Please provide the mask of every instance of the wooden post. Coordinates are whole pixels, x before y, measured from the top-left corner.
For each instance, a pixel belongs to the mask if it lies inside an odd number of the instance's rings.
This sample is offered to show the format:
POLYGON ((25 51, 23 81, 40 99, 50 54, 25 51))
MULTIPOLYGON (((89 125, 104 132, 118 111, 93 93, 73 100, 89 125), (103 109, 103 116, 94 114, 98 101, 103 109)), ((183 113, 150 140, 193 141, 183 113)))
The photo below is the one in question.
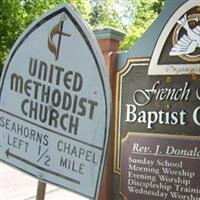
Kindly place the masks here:
POLYGON ((36 200, 44 200, 45 198, 46 184, 45 182, 39 181, 38 182, 37 191, 36 200))
MULTIPOLYGON (((112 120, 114 123, 114 109, 115 105, 114 104, 115 95, 116 75, 117 56, 118 54, 120 41, 124 38, 124 34, 114 29, 109 27, 110 28, 106 28, 94 30, 94 32, 96 36, 104 57, 106 65, 107 66, 109 75, 112 93, 113 103, 112 101, 113 106, 112 115, 112 120)), ((111 127, 111 136, 109 141, 108 146, 106 161, 100 188, 99 199, 100 200, 112 200, 113 192, 113 180, 112 182, 113 176, 113 167, 114 145, 114 127, 115 126, 111 127)))

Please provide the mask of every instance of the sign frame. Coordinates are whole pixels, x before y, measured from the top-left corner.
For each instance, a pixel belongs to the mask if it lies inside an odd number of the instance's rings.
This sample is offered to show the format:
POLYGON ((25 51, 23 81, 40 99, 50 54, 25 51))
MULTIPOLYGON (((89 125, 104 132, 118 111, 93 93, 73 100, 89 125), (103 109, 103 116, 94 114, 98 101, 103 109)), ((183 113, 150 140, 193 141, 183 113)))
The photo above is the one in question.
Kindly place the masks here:
MULTIPOLYGON (((143 137, 147 138, 166 139, 174 140, 175 139, 179 139, 180 141, 182 140, 186 140, 191 141, 189 140, 196 141, 200 141, 200 136, 194 136, 178 135, 172 135, 156 133, 145 133, 129 132, 122 140, 122 146, 126 144, 123 143, 127 142, 128 138, 131 137, 143 137)), ((123 192, 121 189, 122 189, 122 177, 120 172, 120 195, 125 199, 123 200, 128 200, 127 196, 123 192)), ((158 152, 159 151, 157 150, 161 148, 160 147, 160 145, 156 146, 160 148, 157 148, 155 153, 155 157, 160 155, 161 152, 158 152)), ((153 157, 154 155, 153 156, 154 153, 152 152, 148 152, 147 154, 152 154, 153 157)), ((193 158, 195 160, 199 160, 200 162, 200 158, 193 158)), ((142 155, 144 154, 141 152, 139 152, 138 155, 142 155)), ((182 157, 180 156, 174 156, 180 158, 182 157)), ((186 157, 182 156, 183 157, 186 159, 186 157)), ((187 156, 190 158, 192 158, 192 157, 187 156)), ((161 156, 165 156, 163 155, 161 154, 161 156)), ((195 174, 195 176, 199 176, 197 175, 195 174)), ((173 156, 168 156, 171 157, 173 156)), ((145 154, 147 153, 144 153, 145 154)))

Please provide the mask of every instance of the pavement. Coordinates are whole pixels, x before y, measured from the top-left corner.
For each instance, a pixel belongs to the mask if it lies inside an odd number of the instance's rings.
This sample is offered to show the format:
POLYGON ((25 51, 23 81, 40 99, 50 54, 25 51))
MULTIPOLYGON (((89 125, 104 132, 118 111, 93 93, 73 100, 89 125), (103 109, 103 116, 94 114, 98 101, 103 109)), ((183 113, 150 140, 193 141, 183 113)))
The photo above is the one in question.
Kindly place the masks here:
MULTIPOLYGON (((2 163, 0 163, 0 200, 35 200, 36 198, 38 180, 30 176, 25 174, 20 171, 13 168, 2 163)), ((88 200, 88 199, 76 194, 60 188, 56 186, 49 184, 48 183, 46 187, 45 200, 88 200)))

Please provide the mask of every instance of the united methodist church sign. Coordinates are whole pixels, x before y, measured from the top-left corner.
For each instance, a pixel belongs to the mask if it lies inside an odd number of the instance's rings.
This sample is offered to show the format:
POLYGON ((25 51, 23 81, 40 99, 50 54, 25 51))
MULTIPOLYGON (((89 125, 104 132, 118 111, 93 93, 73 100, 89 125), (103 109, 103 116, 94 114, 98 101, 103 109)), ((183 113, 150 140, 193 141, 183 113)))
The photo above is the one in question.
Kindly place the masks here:
POLYGON ((15 44, 5 65, 1 80, 0 95, 0 142, 1 160, 44 181, 51 182, 81 194, 89 198, 97 198, 99 186, 104 163, 109 130, 110 116, 110 108, 111 98, 107 75, 105 69, 103 57, 93 34, 89 29, 74 7, 64 4, 50 11, 31 24, 20 37, 15 44))
POLYGON ((156 200, 191 199, 200 200, 199 180, 200 154, 200 1, 191 0, 181 4, 169 19, 161 32, 153 51, 152 57, 128 59, 126 64, 123 69, 118 72, 117 79, 117 96, 116 105, 117 109, 116 122, 115 157, 114 169, 119 181, 119 194, 116 199, 141 200, 149 199, 156 200))

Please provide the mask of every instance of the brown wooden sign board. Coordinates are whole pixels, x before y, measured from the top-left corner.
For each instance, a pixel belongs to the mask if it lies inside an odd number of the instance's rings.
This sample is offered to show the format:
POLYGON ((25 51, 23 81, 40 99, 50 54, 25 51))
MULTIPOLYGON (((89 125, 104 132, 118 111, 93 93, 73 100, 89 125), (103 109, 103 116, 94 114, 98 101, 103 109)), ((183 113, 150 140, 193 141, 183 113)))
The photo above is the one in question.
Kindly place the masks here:
POLYGON ((147 74, 149 63, 149 59, 138 60, 130 60, 122 71, 118 73, 118 98, 116 103, 118 108, 116 125, 117 135, 115 143, 116 150, 115 163, 115 170, 119 172, 120 166, 120 153, 121 139, 125 137, 128 132, 154 133, 158 133, 174 135, 184 135, 199 136, 200 120, 199 88, 200 82, 200 75, 185 75, 169 76, 171 75, 163 76, 164 75, 148 76, 147 74))
POLYGON ((176 137, 165 135, 129 133, 127 137, 122 140, 122 158, 121 189, 121 193, 124 197, 124 199, 135 199, 146 200, 148 196, 152 200, 171 199, 199 199, 199 172, 200 150, 200 140, 192 139, 189 137, 176 137))
POLYGON ((167 22, 158 39, 151 57, 143 58, 129 58, 123 69, 117 73, 116 108, 115 138, 114 149, 115 147, 114 166, 115 178, 116 182, 115 186, 119 193, 115 195, 115 199, 139 200, 148 199, 154 200, 193 199, 200 199, 199 181, 200 157, 200 54, 200 45, 198 45, 198 39, 200 36, 200 1, 189 0, 180 6, 167 22))
MULTIPOLYGON (((192 198, 191 195, 198 199, 200 195, 198 186, 199 182, 199 175, 198 170, 200 166, 200 139, 199 135, 200 125, 200 114, 199 93, 200 75, 179 75, 175 76, 167 75, 165 76, 161 75, 151 76, 147 75, 149 64, 149 59, 138 60, 136 59, 128 62, 126 67, 119 73, 117 79, 118 85, 117 104, 116 131, 114 171, 119 175, 119 190, 122 199, 146 199, 147 197, 160 200, 165 199, 171 200, 176 197, 192 198), (151 182, 151 180, 140 180, 140 175, 143 174, 145 178, 150 177, 149 173, 136 173, 139 168, 146 170, 145 167, 158 169, 159 173, 155 175, 155 181, 154 186, 158 189, 152 188, 145 190, 144 183, 151 182), (179 168, 168 166, 166 169, 172 171, 178 175, 164 174, 160 173, 166 168, 159 167, 146 163, 148 159, 150 162, 159 163, 159 159, 163 162, 169 163, 173 166, 177 163, 182 164, 179 168), (190 183, 184 186, 182 182, 186 180, 186 177, 177 178, 180 176, 178 170, 181 172, 185 170, 188 173, 194 173, 194 178, 188 179, 190 183), (186 152, 187 156, 183 157, 179 156, 179 151, 186 152), (168 182, 159 180, 163 174, 168 182), (163 185, 157 182, 163 183, 166 188, 170 188, 170 192, 166 189, 162 189, 163 185), (173 183, 178 180, 182 181, 179 186, 173 183), (134 144, 136 149, 142 153, 133 152, 134 144), (156 156, 156 148, 160 148, 160 152, 156 156), (138 160, 141 164, 133 164, 134 160, 138 160), (171 154, 166 156, 165 152, 171 154), (197 192, 192 193, 190 189, 197 192), (132 132, 129 136, 128 132, 132 132), (144 149, 152 149, 152 151, 148 150, 144 149), (132 184, 136 184, 134 187, 132 184)), ((166 167, 164 163, 163 167, 166 167)))

